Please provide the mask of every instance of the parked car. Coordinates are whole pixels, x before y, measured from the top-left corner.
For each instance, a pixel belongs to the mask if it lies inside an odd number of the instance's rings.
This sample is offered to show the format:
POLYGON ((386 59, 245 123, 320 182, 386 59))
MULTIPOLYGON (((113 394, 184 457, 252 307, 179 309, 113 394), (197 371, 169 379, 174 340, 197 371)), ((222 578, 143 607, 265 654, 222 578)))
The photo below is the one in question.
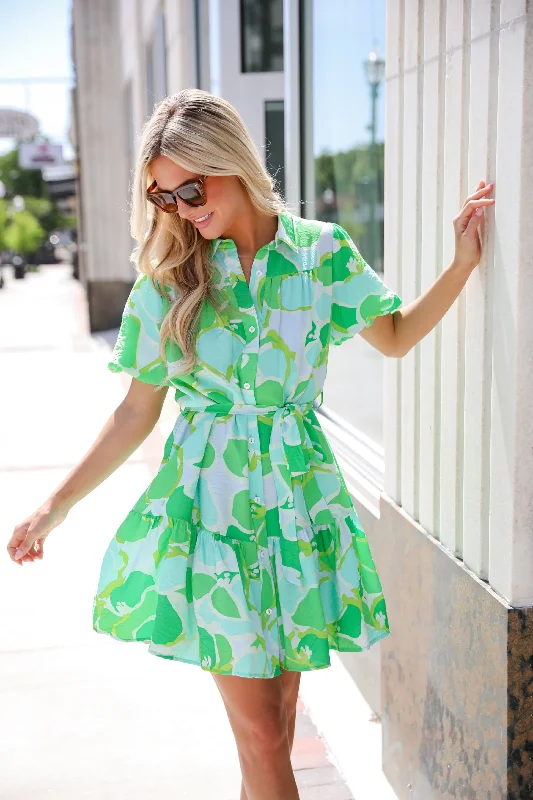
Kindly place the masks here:
POLYGON ((29 254, 27 262, 35 265, 42 264, 56 264, 58 261, 55 251, 55 245, 48 239, 33 253, 29 254))

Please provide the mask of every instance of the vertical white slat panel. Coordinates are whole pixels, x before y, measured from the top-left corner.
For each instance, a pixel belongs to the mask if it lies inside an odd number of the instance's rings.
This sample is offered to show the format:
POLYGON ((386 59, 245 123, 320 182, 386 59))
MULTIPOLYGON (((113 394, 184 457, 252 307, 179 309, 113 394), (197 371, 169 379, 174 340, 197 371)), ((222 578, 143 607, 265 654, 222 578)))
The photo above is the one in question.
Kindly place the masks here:
POLYGON ((480 2, 473 0, 471 10, 471 20, 470 35, 472 41, 480 37, 486 37, 490 35, 491 26, 496 22, 494 15, 493 10, 497 8, 499 1, 494 3, 480 2))
MULTIPOLYGON (((481 262, 470 276, 465 289, 466 304, 465 360, 464 457, 463 506, 463 560, 471 570, 484 579, 488 578, 488 515, 490 440, 491 331, 489 317, 492 269, 492 260, 485 239, 489 225, 483 224, 483 250, 481 262)), ((473 3, 471 26, 472 40, 470 62, 469 147, 468 166, 468 193, 474 192, 480 178, 492 180, 489 145, 490 99, 497 100, 497 73, 491 60, 491 4, 473 3)), ((493 211, 486 211, 486 217, 492 230, 493 211)))
POLYGON ((404 14, 404 0, 398 0, 395 2, 386 4, 386 41, 385 78, 394 77, 403 71, 404 35, 404 28, 403 24, 404 14))
POLYGON ((526 134, 523 127, 524 79, 524 48, 525 26, 524 21, 502 28, 500 35, 498 105, 498 138, 496 160, 495 199, 494 284, 492 390, 492 415, 489 580, 492 586, 509 601, 513 603, 513 534, 514 520, 513 507, 515 486, 517 381, 516 360, 520 343, 517 338, 517 296, 520 249, 520 213, 522 137, 526 134))
MULTIPOLYGON (((406 0, 405 9, 404 94, 403 123, 403 177, 402 200, 403 209, 401 265, 402 275, 402 296, 405 304, 413 301, 417 295, 417 240, 419 207, 417 190, 420 135, 418 127, 419 107, 418 61, 420 40, 419 31, 421 19, 418 0, 406 0)), ((416 347, 402 358, 401 379, 401 506, 416 520, 418 512, 417 481, 418 470, 417 466, 418 450, 417 446, 418 424, 416 381, 416 366, 417 352, 416 347)))
MULTIPOLYGON (((384 225, 384 276, 386 284, 393 287, 402 298, 403 294, 401 270, 402 213, 403 149, 403 78, 404 56, 404 0, 388 4, 386 8, 386 48, 385 148, 384 225)), ((396 503, 401 504, 401 371, 402 363, 400 359, 385 359, 384 368, 383 404, 384 414, 383 424, 385 460, 384 475, 384 490, 396 503)))
MULTIPOLYGON (((533 473, 533 418, 531 402, 533 391, 533 326, 531 320, 531 310, 533 306, 533 227, 531 223, 531 209, 533 205, 533 147, 531 137, 533 126, 533 94, 530 81, 524 95, 521 163, 520 167, 521 185, 519 198, 520 210, 520 237, 517 341, 517 393, 516 416, 517 443, 515 467, 515 496, 513 520, 514 527, 511 601, 514 606, 525 607, 533 605, 533 501, 532 477, 533 473)), ((525 51, 524 76, 533 75, 533 20, 530 14, 525 35, 525 51)))
MULTIPOLYGON (((441 423, 439 524, 437 534, 443 544, 457 556, 460 552, 460 522, 457 515, 458 498, 457 492, 458 442, 459 416, 463 411, 460 402, 459 367, 460 362, 459 339, 460 331, 459 304, 458 299, 441 320, 441 406, 440 415, 441 423)), ((447 7, 447 30, 446 39, 447 59, 445 83, 444 150, 444 188, 442 210, 443 218, 442 266, 445 270, 453 258, 455 246, 455 239, 452 221, 462 203, 461 190, 462 125, 464 109, 463 100, 462 1, 449 0, 447 7)))
MULTIPOLYGON (((441 191, 442 111, 441 73, 444 68, 443 59, 439 57, 441 2, 426 0, 424 12, 424 84, 422 150, 421 237, 421 292, 425 291, 435 280, 440 270, 440 237, 438 220, 441 191)), ((420 428, 419 483, 420 487, 419 520, 425 529, 432 533, 435 529, 436 505, 436 487, 438 476, 438 382, 437 378, 438 356, 438 328, 431 331, 420 343, 420 428)))
MULTIPOLYGON (((402 221, 401 209, 402 177, 401 160, 403 123, 402 118, 403 95, 402 76, 397 75, 386 80, 385 128, 384 221, 384 277, 386 284, 402 295, 399 249, 401 242, 399 237, 402 221)), ((385 460, 384 477, 384 490, 396 503, 400 503, 400 449, 401 445, 400 386, 401 359, 388 358, 384 362, 383 424, 385 460)))
POLYGON ((463 40, 463 26, 464 0, 447 0, 446 9, 446 43, 445 45, 447 53, 456 48, 461 48, 463 40))
POLYGON ((515 20, 526 13, 528 4, 527 0, 501 0, 501 24, 506 24, 515 20))

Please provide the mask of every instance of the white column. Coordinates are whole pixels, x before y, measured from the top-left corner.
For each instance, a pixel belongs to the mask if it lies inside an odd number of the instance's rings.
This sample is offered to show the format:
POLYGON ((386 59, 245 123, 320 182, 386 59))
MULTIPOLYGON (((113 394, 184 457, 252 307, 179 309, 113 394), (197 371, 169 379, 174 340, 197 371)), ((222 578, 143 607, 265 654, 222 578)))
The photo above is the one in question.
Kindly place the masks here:
POLYGON ((117 98, 121 98, 121 62, 120 58, 118 5, 103 0, 74 0, 73 14, 78 92, 80 161, 81 192, 86 226, 86 244, 87 268, 86 278, 89 282, 131 278, 132 270, 128 261, 130 253, 127 206, 127 149, 122 107, 118 113, 110 115, 110 110, 117 108, 117 98))

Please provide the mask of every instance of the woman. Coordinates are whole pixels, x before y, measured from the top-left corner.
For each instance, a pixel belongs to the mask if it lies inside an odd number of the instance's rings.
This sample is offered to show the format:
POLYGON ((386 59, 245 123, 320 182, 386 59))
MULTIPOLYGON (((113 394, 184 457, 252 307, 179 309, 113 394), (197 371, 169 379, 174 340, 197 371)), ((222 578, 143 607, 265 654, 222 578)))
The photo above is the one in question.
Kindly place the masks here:
POLYGON ((144 641, 153 655, 196 664, 214 676, 235 735, 243 777, 241 800, 288 800, 299 797, 290 760, 301 671, 329 667, 331 649, 360 652, 390 633, 382 589, 362 527, 314 408, 321 403, 329 349, 359 333, 384 355, 400 358, 433 329, 454 301, 480 258, 479 224, 492 187, 481 181, 454 220, 456 248, 453 261, 423 295, 400 309, 401 300, 364 261, 352 239, 340 225, 299 218, 282 202, 238 113, 226 100, 202 90, 188 89, 161 101, 144 128, 134 176, 131 231, 138 243, 132 258, 139 272, 128 299, 109 369, 132 375, 131 387, 86 456, 37 511, 16 527, 8 545, 9 556, 20 565, 42 557, 45 537, 66 518, 69 510, 114 471, 141 444, 158 420, 169 385, 182 409, 166 442, 158 473, 128 513, 106 550, 94 602, 94 630, 126 641, 144 641))

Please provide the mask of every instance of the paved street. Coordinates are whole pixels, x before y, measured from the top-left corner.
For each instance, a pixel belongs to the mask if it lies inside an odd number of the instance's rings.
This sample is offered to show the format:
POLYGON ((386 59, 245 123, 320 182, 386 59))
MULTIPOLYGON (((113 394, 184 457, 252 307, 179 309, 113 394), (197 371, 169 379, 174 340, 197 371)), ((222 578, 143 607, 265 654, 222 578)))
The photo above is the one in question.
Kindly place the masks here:
MULTIPOLYGON (((220 695, 211 676, 196 666, 150 656, 142 643, 122 643, 92 631, 92 601, 103 552, 123 517, 154 474, 178 409, 168 392, 160 422, 142 446, 116 472, 71 511, 66 521, 47 537, 43 561, 18 567, 5 556, 0 559, 0 605, 2 609, 0 649, 0 704, 2 708, 0 786, 0 800, 82 799, 109 800, 174 797, 184 800, 237 800, 240 779, 237 753, 220 695)), ((35 509, 83 456, 129 385, 129 376, 111 374, 105 367, 117 331, 88 335, 84 290, 71 276, 70 265, 47 266, 17 282, 6 268, 6 287, 0 291, 0 367, 3 380, 0 421, 0 491, 3 502, 2 539, 6 544, 15 524, 35 509)), ((300 698, 293 759, 303 800, 348 800, 353 796, 328 758, 326 742, 318 736, 300 698)))

